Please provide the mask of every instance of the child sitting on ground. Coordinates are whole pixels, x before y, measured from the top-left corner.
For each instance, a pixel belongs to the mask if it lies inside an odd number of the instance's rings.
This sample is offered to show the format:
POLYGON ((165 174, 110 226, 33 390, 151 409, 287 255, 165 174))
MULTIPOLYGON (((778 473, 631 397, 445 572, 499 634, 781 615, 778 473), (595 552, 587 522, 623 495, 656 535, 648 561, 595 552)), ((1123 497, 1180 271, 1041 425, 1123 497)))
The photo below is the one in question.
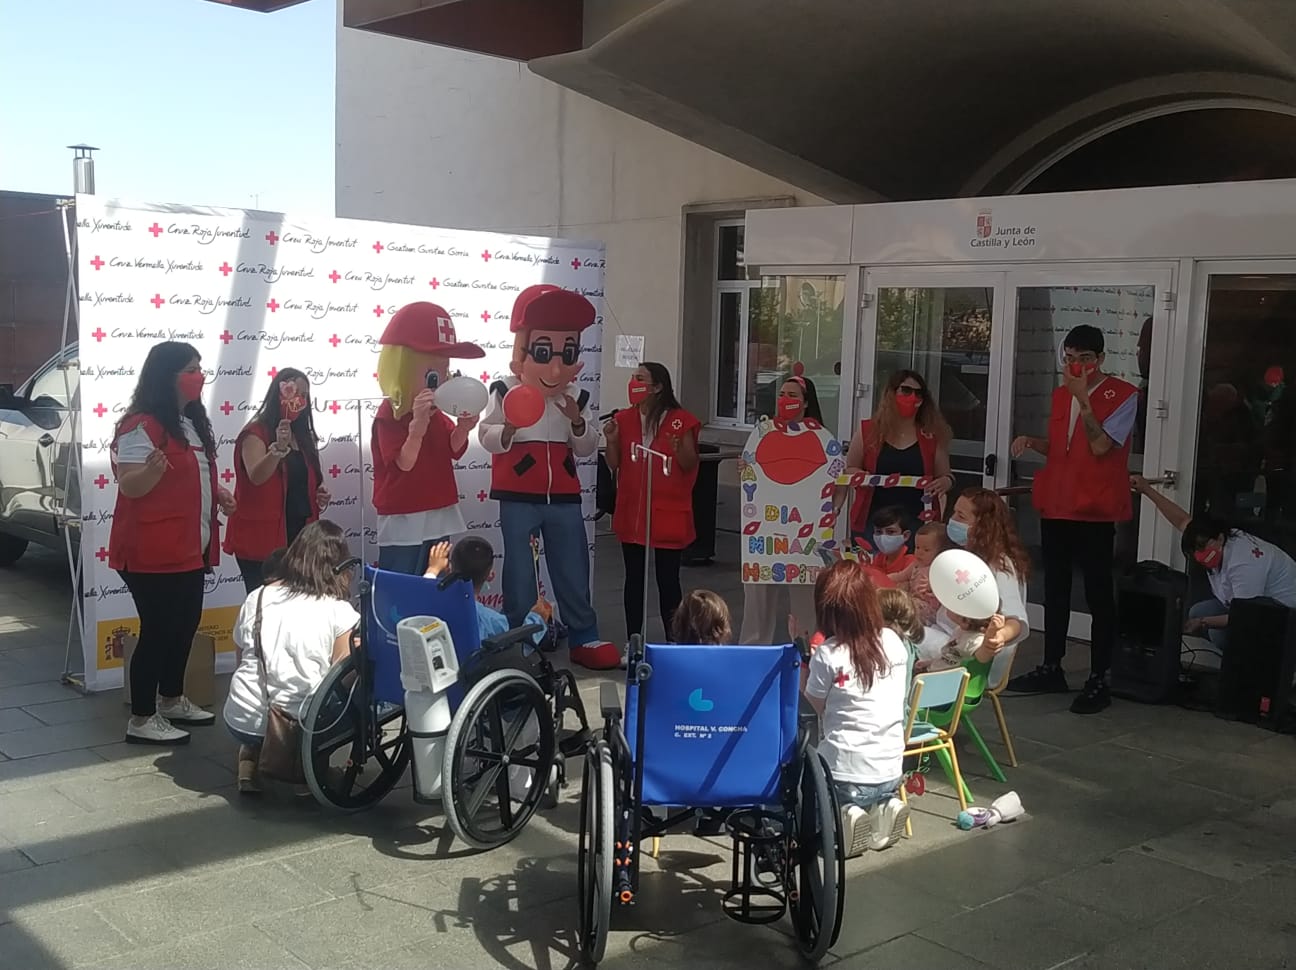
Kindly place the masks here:
MULTIPOLYGON (((489 542, 477 536, 467 536, 452 546, 449 542, 437 543, 431 548, 424 576, 428 578, 440 577, 450 570, 468 579, 473 585, 475 596, 479 597, 489 579, 494 563, 494 551, 489 542)), ((475 599, 480 639, 485 640, 506 632, 511 628, 505 615, 475 599)), ((524 625, 537 624, 546 629, 552 614, 552 608, 544 598, 539 597, 524 621, 524 625)), ((529 655, 542 641, 546 632, 543 628, 532 635, 532 642, 523 649, 529 655)))
POLYGON ((938 555, 951 546, 945 524, 930 521, 918 529, 915 539, 915 553, 910 564, 904 569, 890 573, 890 578, 914 598, 918 606, 921 621, 926 627, 933 624, 940 605, 931 589, 929 577, 931 565, 938 555))
POLYGON ((734 642, 730 613, 726 602, 716 593, 709 590, 694 590, 686 595, 675 612, 672 624, 672 639, 675 643, 696 645, 727 644, 734 642))

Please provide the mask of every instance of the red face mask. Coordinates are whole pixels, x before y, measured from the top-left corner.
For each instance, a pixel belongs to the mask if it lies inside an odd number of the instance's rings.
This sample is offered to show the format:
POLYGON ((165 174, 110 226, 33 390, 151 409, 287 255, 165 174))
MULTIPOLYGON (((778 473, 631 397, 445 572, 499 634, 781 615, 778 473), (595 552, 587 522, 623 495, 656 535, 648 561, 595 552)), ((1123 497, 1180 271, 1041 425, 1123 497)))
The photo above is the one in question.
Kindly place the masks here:
POLYGON ((177 378, 177 390, 184 405, 200 399, 205 380, 201 371, 196 372, 187 372, 179 374, 177 378))
POLYGON ((1068 368, 1069 372, 1073 377, 1088 376, 1092 375, 1097 369, 1097 364, 1069 363, 1068 368))
POLYGON ((648 384, 636 378, 631 378, 628 384, 628 399, 630 404, 636 406, 641 403, 649 397, 651 393, 651 386, 648 384))
POLYGON ((1193 557, 1200 565, 1209 570, 1215 569, 1219 566, 1222 559, 1222 550, 1217 547, 1208 547, 1194 552, 1193 557))
POLYGON ((897 395, 895 399, 895 406, 898 413, 901 417, 910 418, 914 417, 918 411, 921 405, 921 399, 915 395, 897 395))
POLYGON ((776 412, 780 418, 787 420, 793 420, 801 417, 804 410, 804 401, 791 395, 781 394, 777 398, 776 412))

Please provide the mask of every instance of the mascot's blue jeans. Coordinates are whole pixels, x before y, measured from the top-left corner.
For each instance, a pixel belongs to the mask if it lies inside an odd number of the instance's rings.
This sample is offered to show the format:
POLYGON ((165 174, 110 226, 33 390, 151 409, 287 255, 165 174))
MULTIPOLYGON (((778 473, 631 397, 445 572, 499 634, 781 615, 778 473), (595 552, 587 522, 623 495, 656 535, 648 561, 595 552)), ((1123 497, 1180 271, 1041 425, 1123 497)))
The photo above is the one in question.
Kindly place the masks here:
POLYGON ((581 503, 552 504, 501 500, 499 504, 501 530, 504 544, 502 585, 504 611, 512 628, 521 625, 537 599, 537 580, 530 541, 533 535, 541 536, 560 618, 568 628, 568 644, 579 645, 599 640, 596 615, 590 600, 590 559, 581 503))

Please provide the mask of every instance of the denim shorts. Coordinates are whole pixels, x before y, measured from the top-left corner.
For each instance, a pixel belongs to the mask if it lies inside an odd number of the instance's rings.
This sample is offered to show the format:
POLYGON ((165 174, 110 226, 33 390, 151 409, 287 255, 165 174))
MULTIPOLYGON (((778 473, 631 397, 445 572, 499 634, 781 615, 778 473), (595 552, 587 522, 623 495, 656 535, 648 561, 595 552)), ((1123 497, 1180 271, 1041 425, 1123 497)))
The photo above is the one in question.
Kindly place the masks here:
POLYGON ((896 795, 902 780, 898 778, 894 781, 882 784, 866 784, 838 781, 834 781, 833 785, 839 806, 855 805, 867 809, 896 795))

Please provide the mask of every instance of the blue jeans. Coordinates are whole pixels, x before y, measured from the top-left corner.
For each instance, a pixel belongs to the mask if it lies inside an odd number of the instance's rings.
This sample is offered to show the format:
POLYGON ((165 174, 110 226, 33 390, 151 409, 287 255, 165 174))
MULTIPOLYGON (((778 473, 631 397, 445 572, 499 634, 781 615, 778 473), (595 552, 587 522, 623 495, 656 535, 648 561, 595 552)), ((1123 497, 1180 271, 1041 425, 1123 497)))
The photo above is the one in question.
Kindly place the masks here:
POLYGON ((884 802, 895 795, 901 784, 901 778, 891 782, 882 784, 861 784, 839 781, 834 781, 834 788, 839 807, 843 808, 852 804, 865 809, 884 802))
MULTIPOLYGON (((1213 598, 1209 598, 1191 606, 1188 613, 1190 619, 1227 615, 1229 611, 1221 602, 1213 598)), ((1229 637, 1228 627, 1218 628, 1207 627, 1204 631, 1214 647, 1222 652, 1227 648, 1229 637)))
POLYGON ((408 574, 422 575, 426 569, 429 553, 432 546, 440 542, 447 541, 448 536, 424 541, 421 545, 400 546, 388 545, 380 546, 378 564, 379 568, 383 570, 408 574))
POLYGON ((596 615, 590 600, 590 560, 582 509, 579 503, 522 502, 503 500, 499 504, 503 549, 502 587, 504 612, 512 628, 521 625, 537 598, 537 579, 530 541, 533 535, 541 536, 560 617, 568 629, 568 643, 579 645, 599 640, 596 615))

